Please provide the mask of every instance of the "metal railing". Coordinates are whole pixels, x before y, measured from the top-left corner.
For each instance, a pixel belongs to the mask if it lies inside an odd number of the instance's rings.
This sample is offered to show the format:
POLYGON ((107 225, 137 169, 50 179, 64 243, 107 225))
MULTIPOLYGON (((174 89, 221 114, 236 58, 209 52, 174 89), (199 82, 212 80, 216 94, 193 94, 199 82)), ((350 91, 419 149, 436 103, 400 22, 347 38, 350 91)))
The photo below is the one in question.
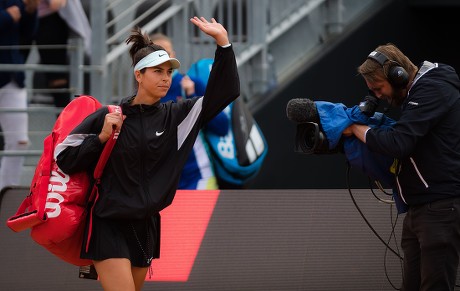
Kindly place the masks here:
POLYGON ((214 17, 226 27, 235 50, 241 79, 241 91, 250 108, 259 101, 261 97, 278 83, 283 81, 299 68, 299 63, 304 62, 311 51, 321 46, 329 39, 341 33, 349 22, 372 4, 378 2, 388 2, 388 0, 288 0, 284 1, 272 0, 168 0, 113 0, 104 3, 100 1, 91 1, 91 18, 97 18, 98 23, 93 28, 93 43, 98 51, 92 51, 97 63, 92 64, 106 68, 102 72, 93 71, 92 78, 91 94, 106 102, 116 100, 134 93, 134 80, 130 68, 131 62, 128 55, 128 47, 124 42, 132 28, 139 25, 146 33, 161 32, 171 37, 177 55, 181 62, 182 74, 194 62, 202 58, 209 58, 214 56, 215 45, 213 41, 190 24, 189 19, 195 15, 209 18, 214 17), (107 13, 92 14, 98 11, 112 11, 114 18, 106 20, 107 13))
MULTIPOLYGON (((68 71, 70 75, 70 86, 66 90, 72 94, 82 94, 84 86, 88 85, 89 93, 105 104, 116 102, 122 98, 135 92, 134 82, 127 46, 124 41, 135 26, 140 26, 146 33, 161 32, 172 38, 177 56, 181 62, 182 72, 197 60, 214 56, 215 44, 210 38, 197 30, 188 20, 195 15, 209 18, 214 17, 226 27, 235 50, 240 75, 242 96, 247 102, 250 108, 261 102, 265 93, 288 78, 312 57, 312 52, 321 48, 327 40, 340 34, 351 21, 373 4, 387 2, 391 0, 250 0, 114 0, 92 1, 87 0, 87 7, 92 29, 91 54, 89 65, 84 64, 84 48, 82 39, 72 39, 67 46, 70 62, 69 66, 47 65, 29 63, 22 65, 0 64, 0 71, 54 72, 61 71, 68 71), (89 84, 85 84, 84 73, 90 74, 89 84)), ((23 153, 0 152, 0 155, 20 154, 29 155, 39 155, 41 144, 23 153)), ((32 112, 43 111, 45 115, 55 108, 30 107, 25 111, 32 112)), ((46 93, 43 89, 28 88, 29 94, 46 93)), ((0 112, 10 111, 4 107, 0 112)))
MULTIPOLYGON (((83 75, 85 71, 94 70, 102 70, 102 68, 97 68, 94 66, 84 66, 84 49, 83 40, 80 38, 70 38, 68 44, 56 45, 32 45, 10 46, 0 46, 0 50, 8 50, 13 48, 18 49, 26 49, 32 51, 38 48, 46 50, 49 49, 66 49, 69 56, 69 65, 46 65, 37 63, 15 64, 0 64, 0 71, 16 71, 49 72, 69 72, 70 77, 69 84, 69 88, 65 89, 58 89, 61 93, 62 91, 74 94, 80 94, 83 90, 83 75)), ((29 94, 41 91, 45 93, 48 93, 56 91, 56 89, 36 89, 29 85, 27 89, 29 94)))
MULTIPOLYGON (((44 65, 37 63, 13 64, 0 64, 0 71, 5 71, 12 72, 21 71, 26 72, 26 78, 28 79, 38 72, 69 72, 69 87, 60 89, 38 89, 33 87, 31 80, 26 80, 26 86, 29 102, 36 93, 49 94, 55 92, 60 92, 72 94, 72 95, 82 93, 84 84, 84 72, 92 66, 84 67, 84 48, 82 39, 78 38, 71 38, 68 44, 56 45, 44 45, 0 46, 0 50, 21 49, 29 50, 29 55, 33 54, 34 50, 39 48, 44 50, 51 49, 67 49, 69 56, 69 65, 44 65)), ((30 157, 34 163, 42 152, 42 141, 50 132, 52 124, 45 128, 33 128, 31 131, 31 125, 35 125, 33 120, 29 124, 29 135, 33 147, 26 150, 4 150, 0 151, 0 156, 23 156, 30 157)), ((45 116, 51 116, 50 121, 54 120, 61 109, 53 106, 40 106, 34 107, 30 106, 24 109, 0 107, 0 113, 6 113, 25 112, 29 113, 29 117, 38 115, 45 116)), ((0 137, 3 138, 3 132, 0 132, 0 137)))

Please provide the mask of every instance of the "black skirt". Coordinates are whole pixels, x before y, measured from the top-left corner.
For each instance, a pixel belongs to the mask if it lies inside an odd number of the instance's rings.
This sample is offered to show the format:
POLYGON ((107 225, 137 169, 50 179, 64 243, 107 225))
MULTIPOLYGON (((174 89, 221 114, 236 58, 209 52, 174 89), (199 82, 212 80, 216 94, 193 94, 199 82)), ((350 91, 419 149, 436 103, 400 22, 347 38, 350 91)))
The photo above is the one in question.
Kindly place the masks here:
POLYGON ((110 219, 97 217, 93 214, 91 238, 90 236, 88 251, 86 249, 89 226, 89 220, 88 218, 81 253, 81 258, 99 261, 111 258, 126 258, 130 260, 132 266, 139 267, 147 267, 151 265, 152 259, 159 258, 160 246, 160 226, 161 222, 159 214, 153 216, 142 220, 110 219))

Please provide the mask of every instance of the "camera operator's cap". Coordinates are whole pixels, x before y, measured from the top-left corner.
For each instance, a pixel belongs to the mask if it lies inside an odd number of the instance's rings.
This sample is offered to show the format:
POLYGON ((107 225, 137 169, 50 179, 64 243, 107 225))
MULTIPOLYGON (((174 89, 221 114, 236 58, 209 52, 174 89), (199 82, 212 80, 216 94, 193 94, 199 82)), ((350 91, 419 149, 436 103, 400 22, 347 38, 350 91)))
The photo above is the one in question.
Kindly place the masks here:
POLYGON ((152 52, 143 58, 136 64, 134 68, 134 72, 138 70, 141 70, 148 67, 153 67, 164 63, 169 61, 171 64, 173 69, 176 69, 180 67, 180 62, 175 58, 170 58, 168 53, 166 51, 162 50, 152 52))

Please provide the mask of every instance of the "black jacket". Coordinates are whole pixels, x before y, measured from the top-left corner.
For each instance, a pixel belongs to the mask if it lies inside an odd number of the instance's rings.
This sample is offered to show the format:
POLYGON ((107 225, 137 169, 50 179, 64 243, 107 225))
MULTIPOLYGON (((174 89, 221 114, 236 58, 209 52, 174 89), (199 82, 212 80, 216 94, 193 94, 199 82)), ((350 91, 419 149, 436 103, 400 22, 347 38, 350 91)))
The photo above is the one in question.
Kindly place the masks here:
MULTIPOLYGON (((141 219, 159 212, 173 202, 182 168, 189 155, 200 129, 218 113, 239 96, 239 79, 236 62, 232 46, 225 48, 217 47, 214 63, 204 97, 197 97, 177 103, 169 102, 150 105, 129 105, 130 97, 123 100, 121 105, 123 114, 127 116, 122 126, 120 134, 105 168, 100 185, 100 196, 95 206, 95 214, 101 217, 141 219)), ((61 144, 62 151, 57 154, 57 164, 63 171, 69 174, 94 168, 103 147, 98 138, 107 110, 105 106, 85 119, 61 144)))
MULTIPOLYGON (((415 79, 402 106, 401 117, 391 129, 370 129, 366 136, 366 141, 371 150, 377 151, 399 159, 396 179, 400 195, 408 205, 415 205, 460 195, 460 96, 459 92, 460 84, 459 78, 455 70, 450 66, 443 64, 434 64, 434 67, 415 79)), ((423 64, 432 64, 428 61, 423 64)))

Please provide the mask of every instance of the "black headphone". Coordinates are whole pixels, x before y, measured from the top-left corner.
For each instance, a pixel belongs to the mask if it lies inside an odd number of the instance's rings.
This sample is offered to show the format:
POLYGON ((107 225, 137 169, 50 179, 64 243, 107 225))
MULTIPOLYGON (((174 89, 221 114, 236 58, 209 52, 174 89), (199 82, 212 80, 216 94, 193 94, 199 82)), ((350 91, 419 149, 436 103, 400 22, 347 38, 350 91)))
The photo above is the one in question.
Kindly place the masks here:
POLYGON ((409 81, 409 75, 406 70, 402 67, 395 61, 391 60, 384 54, 377 51, 374 51, 369 54, 367 58, 377 61, 383 68, 386 62, 390 62, 388 69, 386 73, 386 77, 392 86, 398 88, 402 88, 406 87, 409 81))

